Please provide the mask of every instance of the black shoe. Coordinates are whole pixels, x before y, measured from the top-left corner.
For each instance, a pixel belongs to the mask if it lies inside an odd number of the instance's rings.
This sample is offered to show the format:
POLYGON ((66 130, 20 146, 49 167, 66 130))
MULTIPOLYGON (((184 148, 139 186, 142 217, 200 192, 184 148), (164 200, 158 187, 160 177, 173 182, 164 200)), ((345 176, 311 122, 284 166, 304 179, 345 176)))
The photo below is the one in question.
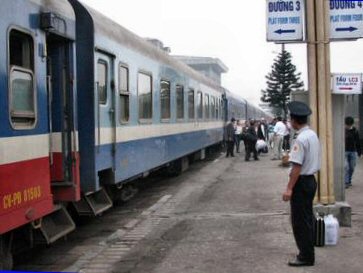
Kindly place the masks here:
POLYGON ((314 266, 314 262, 310 261, 311 262, 307 261, 303 261, 297 258, 296 259, 288 262, 288 265, 292 267, 296 267, 309 266, 314 266))
POLYGON ((249 159, 245 159, 246 162, 251 161, 249 159))
POLYGON ((231 157, 235 157, 233 154, 231 157))
POLYGON ((259 161, 259 158, 254 158, 255 161, 259 161))

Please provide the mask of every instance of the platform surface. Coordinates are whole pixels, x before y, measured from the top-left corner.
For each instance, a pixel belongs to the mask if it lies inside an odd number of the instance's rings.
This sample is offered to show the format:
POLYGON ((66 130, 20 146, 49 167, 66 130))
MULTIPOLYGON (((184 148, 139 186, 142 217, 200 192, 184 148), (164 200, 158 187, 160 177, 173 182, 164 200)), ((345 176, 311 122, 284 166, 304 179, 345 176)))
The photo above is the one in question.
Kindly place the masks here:
POLYGON ((353 187, 347 190, 347 200, 352 207, 352 228, 341 228, 339 244, 333 247, 316 248, 316 266, 307 268, 289 268, 286 262, 297 253, 289 221, 289 204, 282 202, 281 197, 287 182, 288 168, 278 167, 279 161, 271 161, 269 155, 261 156, 259 161, 244 162, 242 153, 233 158, 225 158, 224 154, 217 154, 212 158, 192 165, 188 171, 176 178, 155 177, 142 187, 138 196, 125 205, 116 206, 102 216, 82 222, 76 231, 69 236, 67 241, 59 242, 49 248, 39 247, 30 254, 17 257, 18 261, 17 269, 25 270, 89 272, 182 273, 259 272, 263 273, 304 272, 323 272, 350 273, 363 272, 361 260, 363 256, 363 178, 363 158, 359 161, 353 181, 353 187))

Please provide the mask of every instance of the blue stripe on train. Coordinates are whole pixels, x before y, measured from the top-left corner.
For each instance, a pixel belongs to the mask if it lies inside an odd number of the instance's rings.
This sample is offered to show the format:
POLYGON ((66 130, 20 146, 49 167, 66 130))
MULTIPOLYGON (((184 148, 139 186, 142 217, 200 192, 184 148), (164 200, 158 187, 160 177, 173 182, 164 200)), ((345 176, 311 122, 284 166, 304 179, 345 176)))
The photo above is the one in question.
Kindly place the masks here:
MULTIPOLYGON (((115 181, 118 182, 125 180, 184 156, 219 142, 223 141, 223 128, 216 128, 218 129, 203 130, 195 132, 159 137, 150 138, 120 143, 116 143, 115 161, 110 155, 110 149, 112 149, 112 145, 103 145, 99 147, 95 147, 96 163, 96 169, 92 173, 89 169, 84 172, 81 171, 81 177, 82 189, 84 192, 97 190, 99 188, 97 172, 105 169, 114 168, 115 172, 115 181), (89 177, 93 173, 94 177, 89 177)), ((81 156, 81 164, 82 162, 82 154, 81 156)))

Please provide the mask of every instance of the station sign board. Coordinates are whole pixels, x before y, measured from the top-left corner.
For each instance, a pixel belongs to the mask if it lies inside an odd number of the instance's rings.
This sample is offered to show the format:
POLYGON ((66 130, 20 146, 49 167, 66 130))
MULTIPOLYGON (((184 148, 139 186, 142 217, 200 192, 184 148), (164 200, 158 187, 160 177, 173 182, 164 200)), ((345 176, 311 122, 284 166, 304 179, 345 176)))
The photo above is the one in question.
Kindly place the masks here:
POLYGON ((304 0, 267 0, 266 6, 267 10, 266 22, 267 26, 267 41, 284 43, 293 42, 303 41, 304 37, 305 13, 304 0))
POLYGON ((343 94, 347 95, 356 94, 361 94, 362 92, 362 74, 354 74, 344 73, 340 74, 336 73, 338 74, 332 74, 332 92, 335 94, 343 94))
POLYGON ((351 0, 347 1, 337 0, 330 0, 330 38, 333 40, 345 40, 363 38, 363 0, 357 1, 351 0))

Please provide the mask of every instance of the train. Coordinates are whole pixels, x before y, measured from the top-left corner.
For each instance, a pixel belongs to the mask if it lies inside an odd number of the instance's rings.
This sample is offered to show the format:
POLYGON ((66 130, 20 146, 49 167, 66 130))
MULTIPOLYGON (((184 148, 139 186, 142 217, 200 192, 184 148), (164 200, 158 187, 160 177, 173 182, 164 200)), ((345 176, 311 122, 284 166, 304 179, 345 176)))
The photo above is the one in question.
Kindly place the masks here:
POLYGON ((205 150, 224 141, 224 126, 232 116, 238 119, 258 119, 267 116, 264 112, 151 44, 98 12, 76 0, 3 0, 1 9, 0 30, 2 37, 0 45, 0 110, 0 269, 12 269, 12 254, 17 249, 16 240, 33 245, 35 241, 50 244, 74 230, 76 226, 68 210, 70 205, 80 216, 98 216, 114 205, 114 200, 127 200, 134 192, 133 181, 147 176, 155 170, 162 168, 178 172, 186 168, 191 157, 203 156, 205 150))

